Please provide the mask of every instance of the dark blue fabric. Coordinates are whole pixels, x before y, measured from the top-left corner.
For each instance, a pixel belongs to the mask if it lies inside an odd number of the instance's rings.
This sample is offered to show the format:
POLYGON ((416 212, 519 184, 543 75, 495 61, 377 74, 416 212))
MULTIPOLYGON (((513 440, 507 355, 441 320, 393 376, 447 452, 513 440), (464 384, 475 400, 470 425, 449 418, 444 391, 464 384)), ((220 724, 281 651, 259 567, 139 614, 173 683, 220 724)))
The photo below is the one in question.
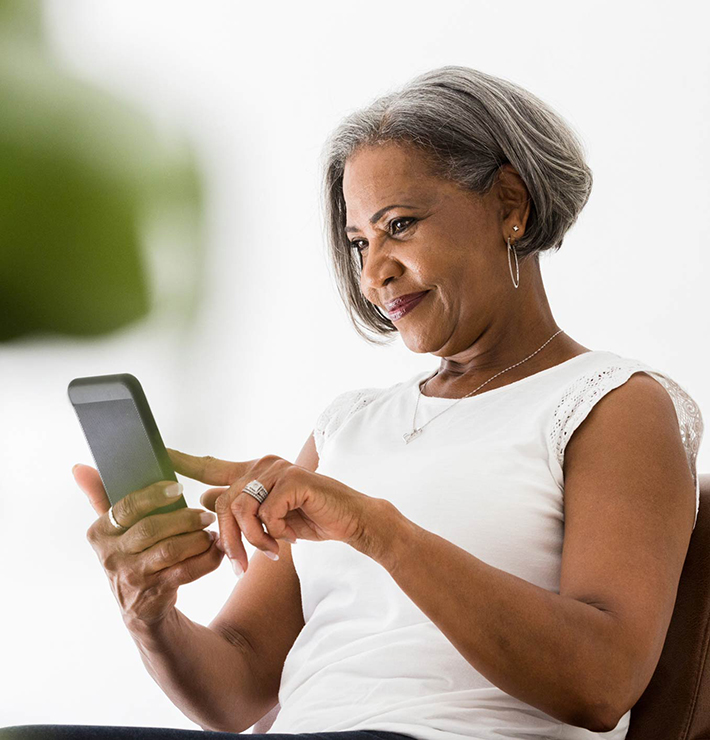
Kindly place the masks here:
POLYGON ((38 724, 34 725, 19 725, 0 728, 0 740, 220 740, 245 735, 262 740, 416 740, 411 736, 393 732, 374 730, 341 731, 308 733, 268 733, 264 734, 234 733, 167 728, 122 726, 38 724))

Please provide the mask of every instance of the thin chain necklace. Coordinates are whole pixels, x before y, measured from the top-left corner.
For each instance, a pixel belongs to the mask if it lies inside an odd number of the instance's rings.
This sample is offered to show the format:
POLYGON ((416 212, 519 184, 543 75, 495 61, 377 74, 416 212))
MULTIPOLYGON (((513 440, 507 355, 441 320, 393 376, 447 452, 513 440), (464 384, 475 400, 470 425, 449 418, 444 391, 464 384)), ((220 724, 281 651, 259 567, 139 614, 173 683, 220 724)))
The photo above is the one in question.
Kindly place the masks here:
MULTIPOLYGON (((556 336, 564 330, 560 329, 554 334, 539 348, 525 359, 501 371, 475 389, 470 393, 457 400, 454 404, 435 416, 421 427, 416 429, 415 425, 416 413, 418 408, 419 398, 423 393, 420 386, 414 413, 412 432, 403 434, 403 438, 407 444, 421 434, 424 427, 439 416, 452 408, 460 401, 472 395, 485 385, 503 373, 523 363, 531 358, 541 350, 556 336)), ((428 378, 424 385, 424 389, 429 381, 438 374, 438 370, 433 377, 428 378)))

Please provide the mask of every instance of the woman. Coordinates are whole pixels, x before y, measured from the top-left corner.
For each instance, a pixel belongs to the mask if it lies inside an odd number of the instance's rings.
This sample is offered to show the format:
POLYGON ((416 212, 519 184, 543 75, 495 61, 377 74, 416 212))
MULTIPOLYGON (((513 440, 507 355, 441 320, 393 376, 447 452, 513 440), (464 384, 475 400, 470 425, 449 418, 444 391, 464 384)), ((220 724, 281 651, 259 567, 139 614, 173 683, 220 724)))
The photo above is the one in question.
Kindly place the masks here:
MULTIPOLYGON (((338 285, 356 329, 366 340, 398 332, 411 351, 439 356, 439 366, 386 388, 359 388, 339 394, 321 414, 295 465, 273 455, 246 462, 230 462, 169 451, 177 472, 211 485, 201 502, 218 514, 222 548, 245 575, 209 629, 195 624, 174 608, 177 587, 217 568, 223 553, 206 538, 194 508, 157 516, 149 536, 138 522, 160 504, 161 483, 130 495, 109 510, 96 470, 82 465, 74 475, 101 514, 88 534, 110 574, 125 620, 151 674, 183 712, 208 730, 242 732, 258 720, 255 732, 384 738, 401 735, 428 740, 513 737, 558 738, 626 737, 630 710, 649 682, 663 646, 699 501, 695 461, 704 426, 696 402, 666 374, 609 351, 587 349, 556 325, 538 266, 541 252, 558 249, 589 197, 592 177, 573 132, 548 106, 516 85, 468 68, 451 66, 433 70, 348 117, 328 140, 325 162, 325 197, 330 250, 338 285), (241 535, 261 551, 248 563, 241 535)), ((62 727, 35 726, 5 729, 46 732, 25 737, 55 737, 62 727)), ((153 729, 160 736, 186 737, 189 731, 153 729)), ((94 728, 72 727, 80 738, 94 728)))

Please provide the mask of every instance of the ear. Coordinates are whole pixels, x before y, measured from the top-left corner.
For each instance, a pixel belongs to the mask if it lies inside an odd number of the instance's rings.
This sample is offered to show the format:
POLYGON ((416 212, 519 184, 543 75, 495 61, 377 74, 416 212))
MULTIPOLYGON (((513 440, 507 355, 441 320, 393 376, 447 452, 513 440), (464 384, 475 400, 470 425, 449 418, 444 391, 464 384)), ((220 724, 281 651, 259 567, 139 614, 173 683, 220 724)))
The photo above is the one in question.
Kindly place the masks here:
POLYGON ((501 225, 504 242, 511 235, 511 244, 520 239, 524 234, 527 221, 529 217, 531 200, 526 185, 511 163, 505 163, 498 169, 497 185, 500 204, 502 221, 501 225), (514 226, 518 227, 517 231, 512 230, 514 226))

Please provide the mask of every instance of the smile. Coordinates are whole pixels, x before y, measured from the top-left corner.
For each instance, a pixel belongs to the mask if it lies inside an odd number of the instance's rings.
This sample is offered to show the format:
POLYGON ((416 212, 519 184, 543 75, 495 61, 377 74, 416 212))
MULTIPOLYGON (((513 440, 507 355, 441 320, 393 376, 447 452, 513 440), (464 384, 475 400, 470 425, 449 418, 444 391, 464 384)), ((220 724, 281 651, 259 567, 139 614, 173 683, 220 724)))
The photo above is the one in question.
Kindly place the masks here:
POLYGON ((426 293, 400 306, 388 313, 390 320, 397 321, 410 312, 424 300, 428 294, 429 290, 426 293))

